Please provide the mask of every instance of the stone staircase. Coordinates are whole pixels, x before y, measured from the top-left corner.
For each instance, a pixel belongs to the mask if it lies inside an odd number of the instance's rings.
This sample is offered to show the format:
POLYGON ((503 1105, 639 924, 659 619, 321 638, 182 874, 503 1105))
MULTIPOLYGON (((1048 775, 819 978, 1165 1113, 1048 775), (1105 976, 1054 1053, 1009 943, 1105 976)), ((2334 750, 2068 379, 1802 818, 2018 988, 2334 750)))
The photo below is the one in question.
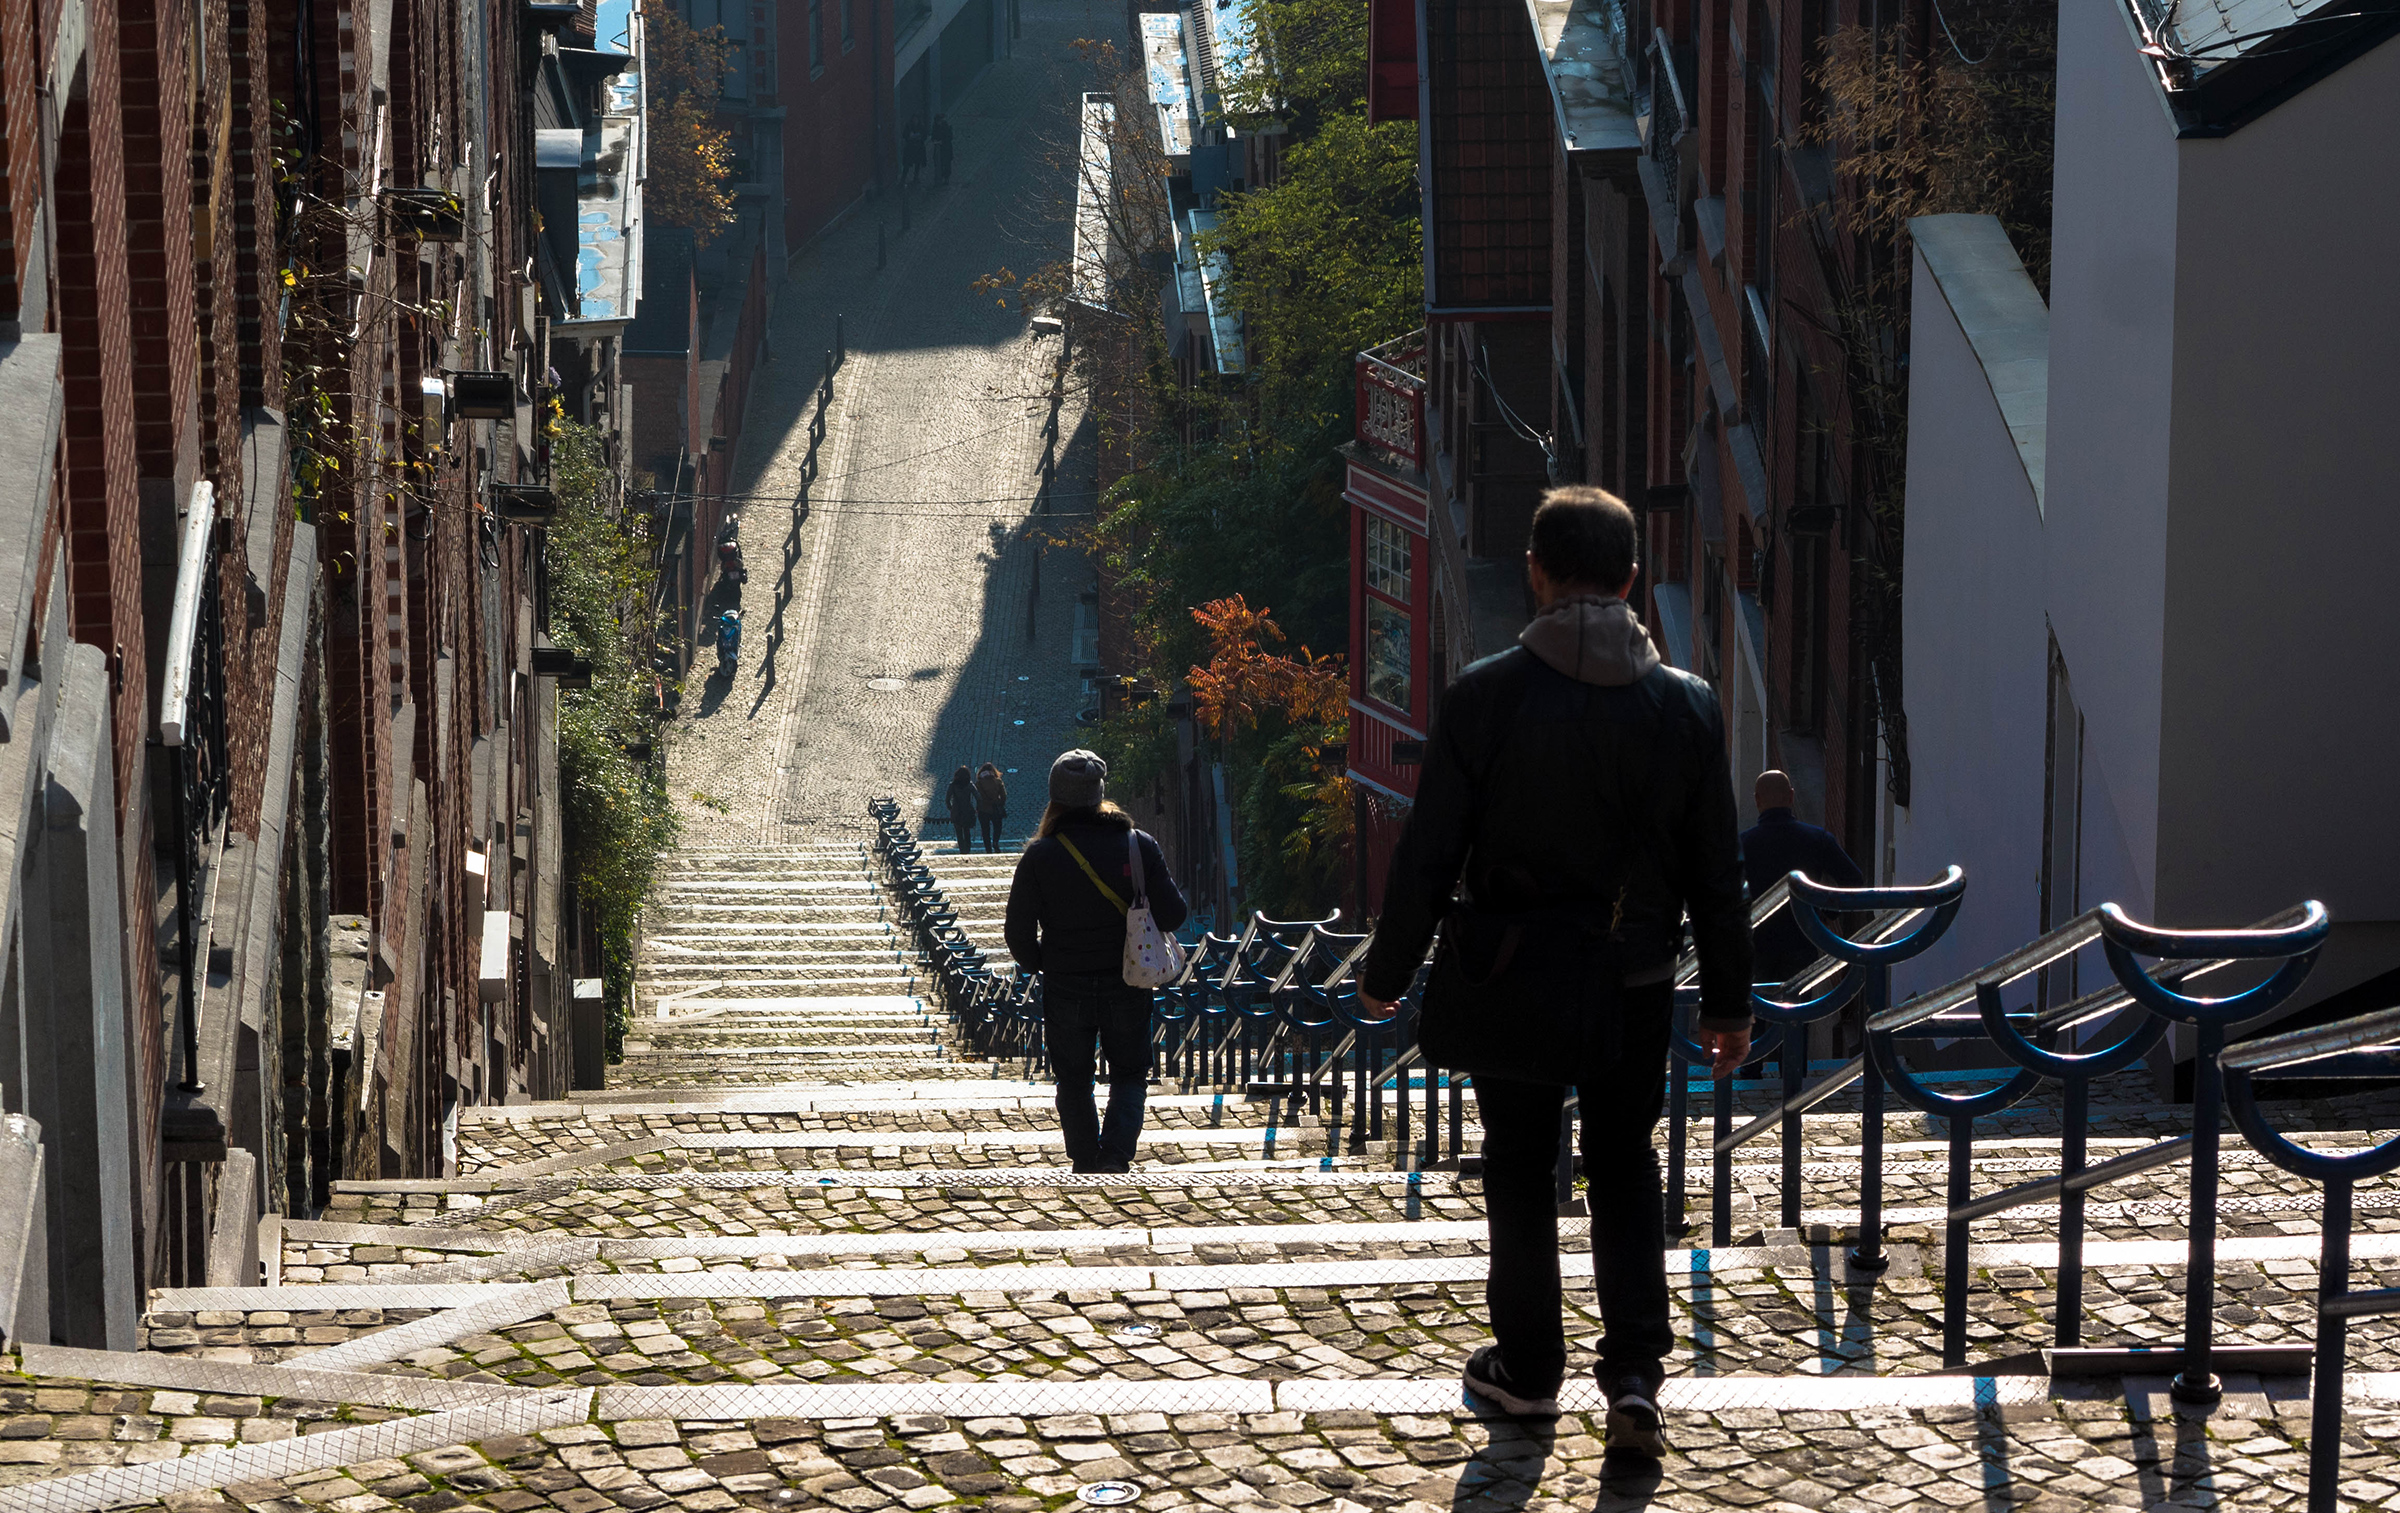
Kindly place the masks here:
MULTIPOLYGON (((1910 1114, 1887 1121, 1885 1204, 1893 1266, 1872 1278, 1844 1264, 1861 1174, 1857 1106, 1838 1097, 1802 1119, 1801 1226, 1780 1225, 1784 1168, 1771 1138, 1730 1162, 1731 1226, 1708 1232, 1716 1174, 1705 1089, 1683 1129, 1691 1231, 1666 1256, 1680 1335, 1666 1399, 1675 1454, 1648 1478, 1606 1461, 1589 1381, 1570 1381, 1558 1425, 1486 1421, 1460 1399, 1456 1371, 1485 1334, 1479 1181, 1456 1163, 1414 1172, 1358 1115, 1160 1082, 1135 1172, 1110 1178, 1067 1172, 1043 1083, 973 1054, 935 1010, 862 847, 850 840, 784 851, 683 855, 647 925, 637 1021, 608 1089, 569 1102, 464 1112, 453 1179, 344 1183, 325 1216, 281 1225, 263 1287, 159 1292, 133 1355, 25 1347, 16 1416, 0 1424, 0 1510, 94 1506, 487 1509, 943 1508, 1038 1513, 1072 1502, 1152 1508, 1509 1513, 1522 1508, 2292 1506, 2299 1493, 2307 1378, 2235 1374, 2213 1416, 2178 1415, 2160 1378, 2050 1379, 2031 1358, 2049 1338, 2058 1252, 2052 1211, 2028 1208, 1976 1228, 1967 1372, 1939 1373, 1945 1132, 1910 1114)), ((2313 1314, 2315 1191, 2255 1161, 2229 1160, 2221 1261, 2228 1344, 2304 1344, 2313 1314)), ((2182 1212, 2169 1174, 2091 1204, 2085 1339, 2170 1339, 2180 1314, 2182 1212)), ((2358 1325, 2345 1507, 2400 1505, 2400 1330, 2358 1325)), ((2056 1169, 2060 1111, 2036 1102, 1978 1144, 1977 1192, 2056 1169)), ((967 931, 995 955, 1011 855, 932 858, 967 931)), ((2095 1159, 2154 1140, 2181 1116, 2128 1078, 2101 1090, 2089 1124, 2095 1159)), ((2400 1194, 2381 1181, 2360 1190, 2359 1282, 2400 1283, 2400 1194)), ((1587 1359, 1597 1332, 1585 1219, 1562 1219, 1572 1346, 1587 1359)), ((2326 1146, 2361 1141, 2390 1104, 2371 1097, 2308 1107, 2326 1146)), ((1771 1107, 1774 1087, 1741 1086, 1738 1117, 1771 1107)))

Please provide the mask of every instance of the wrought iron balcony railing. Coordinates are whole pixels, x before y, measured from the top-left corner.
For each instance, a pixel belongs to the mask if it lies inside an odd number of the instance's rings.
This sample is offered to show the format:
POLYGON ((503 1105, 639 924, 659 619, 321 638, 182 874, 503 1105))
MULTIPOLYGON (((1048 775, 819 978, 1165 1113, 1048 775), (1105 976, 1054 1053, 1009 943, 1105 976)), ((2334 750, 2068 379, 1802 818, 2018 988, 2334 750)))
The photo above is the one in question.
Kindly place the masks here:
POLYGON ((1646 148, 1651 160, 1659 166, 1669 187, 1679 184, 1678 142, 1690 117, 1686 97, 1677 72, 1672 45, 1663 29, 1654 29, 1646 53, 1647 90, 1650 107, 1646 148))
POLYGON ((1421 329, 1358 354, 1355 363, 1356 385, 1355 438, 1360 445, 1415 471, 1425 466, 1424 429, 1424 398, 1427 358, 1425 332, 1421 329))

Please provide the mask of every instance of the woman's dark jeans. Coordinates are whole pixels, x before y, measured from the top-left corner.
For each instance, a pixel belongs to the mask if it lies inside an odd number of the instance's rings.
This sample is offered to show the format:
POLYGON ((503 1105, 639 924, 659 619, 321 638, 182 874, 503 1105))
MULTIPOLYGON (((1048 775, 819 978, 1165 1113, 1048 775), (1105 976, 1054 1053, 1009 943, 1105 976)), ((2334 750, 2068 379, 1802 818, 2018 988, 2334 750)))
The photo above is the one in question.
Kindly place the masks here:
POLYGON ((981 816, 981 828, 987 852, 996 853, 1000 850, 999 841, 1001 825, 1005 815, 994 814, 981 816))
POLYGON ((974 827, 973 820, 963 820, 954 818, 952 822, 955 832, 957 849, 961 852, 973 852, 974 827))
POLYGON ((1077 1172, 1131 1165, 1141 1130, 1151 1062, 1152 991, 1130 986, 1113 976, 1073 977, 1044 973, 1043 1008, 1046 1047, 1056 1085, 1056 1106, 1069 1160, 1077 1172), (1106 1056, 1110 1091, 1104 1125, 1097 1114, 1093 1092, 1097 1049, 1106 1056))
MULTIPOLYGON (((1671 982, 1625 989, 1619 1054, 1586 1074, 1578 1091, 1597 1295, 1605 1329, 1598 1346, 1601 1374, 1639 1373, 1655 1388, 1674 1343, 1665 1275, 1663 1193, 1652 1139, 1665 1093, 1665 1057, 1673 1009, 1671 982)), ((1512 1379, 1536 1390, 1560 1381, 1567 1359, 1561 1313, 1556 1178, 1565 1087, 1476 1077, 1473 1082, 1484 1135, 1484 1190, 1490 1236, 1488 1306, 1494 1335, 1512 1379)))

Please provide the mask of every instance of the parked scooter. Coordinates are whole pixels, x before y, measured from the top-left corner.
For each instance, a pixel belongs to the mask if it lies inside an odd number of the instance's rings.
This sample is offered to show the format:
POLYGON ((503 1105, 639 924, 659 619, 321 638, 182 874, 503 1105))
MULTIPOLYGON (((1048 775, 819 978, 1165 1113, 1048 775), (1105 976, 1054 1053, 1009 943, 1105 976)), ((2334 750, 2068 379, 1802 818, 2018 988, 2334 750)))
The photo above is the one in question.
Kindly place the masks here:
POLYGON ((727 517, 721 529, 717 549, 722 577, 725 581, 738 585, 746 585, 746 569, 739 540, 739 516, 735 514, 727 517))
POLYGON ((729 677, 736 671, 742 628, 741 615, 739 609, 728 609, 718 617, 716 642, 719 674, 729 677))

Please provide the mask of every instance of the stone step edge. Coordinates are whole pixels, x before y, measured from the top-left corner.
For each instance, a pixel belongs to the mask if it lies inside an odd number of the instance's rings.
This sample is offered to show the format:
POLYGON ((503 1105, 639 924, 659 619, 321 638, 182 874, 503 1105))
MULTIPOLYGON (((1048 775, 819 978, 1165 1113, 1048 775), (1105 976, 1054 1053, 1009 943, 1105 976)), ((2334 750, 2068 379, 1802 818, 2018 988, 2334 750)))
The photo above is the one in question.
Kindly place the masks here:
MULTIPOLYGON (((338 1310, 348 1308, 435 1308, 475 1314, 474 1329, 506 1326, 496 1315, 518 1305, 539 1312, 574 1302, 686 1297, 897 1296, 1056 1292, 1097 1294, 1218 1292, 1241 1288, 1346 1287, 1483 1280, 1489 1258, 1474 1254, 1353 1260, 1288 1259, 1166 1266, 1095 1266, 1020 1265, 698 1271, 588 1275, 533 1283, 468 1282, 429 1284, 389 1281, 153 1290, 150 1312, 338 1310)), ((1671 1279, 1745 1270, 1849 1271, 1846 1253, 1834 1243, 1666 1252, 1665 1265, 1671 1279)), ((2085 1245, 2086 1266, 2173 1265, 2186 1256, 2183 1243, 2170 1241, 2094 1241, 2085 1245)), ((2221 1238, 2219 1261, 2306 1260, 2318 1254, 2314 1236, 2221 1238)), ((2056 1265, 2059 1247, 2044 1242, 1975 1246, 1970 1257, 1986 1265, 2056 1265)), ((1903 1242, 1887 1248, 1893 1262, 1886 1279, 1920 1276, 1940 1247, 1903 1242)), ((318 1352, 330 1366, 356 1347, 397 1334, 434 1333, 439 1314, 318 1352)), ((2400 1234, 2355 1236, 2354 1259, 2400 1258, 2400 1234)), ((1562 1252, 1559 1271, 1566 1279, 1592 1276, 1592 1254, 1562 1252)))
MULTIPOLYGON (((916 1255, 950 1250, 1100 1252, 1123 1249, 1182 1254, 1212 1245, 1311 1241, 1328 1245, 1404 1241, 1423 1243, 1479 1243, 1487 1236, 1483 1219, 1360 1223, 1049 1230, 953 1230, 934 1235, 853 1232, 648 1239, 566 1238, 555 1232, 416 1230, 401 1226, 287 1220, 283 1232, 289 1241, 477 1251, 479 1261, 523 1267, 550 1264, 551 1253, 606 1262, 840 1255, 916 1255)), ((1843 1241, 1777 1242, 1763 1246, 1670 1248, 1663 1254, 1669 1275, 1688 1275, 1814 1262, 1843 1241)), ((2187 1242, 2168 1240, 2086 1240, 2086 1266, 2180 1265, 2188 1254, 2187 1242)), ((2320 1236, 2308 1234, 2218 1238, 2215 1252, 2222 1261, 2315 1260, 2321 1251, 2320 1236)), ((2055 1267, 2061 1249, 2054 1241, 1972 1243, 1970 1265, 2055 1267)), ((2352 1236, 2353 1260, 2400 1259, 2400 1233, 2362 1232, 2352 1236)), ((1558 1221, 1562 1239, 1587 1238, 1590 1220, 1567 1216, 1558 1221)), ((424 1274, 462 1263, 436 1263, 411 1270, 417 1281, 437 1280, 424 1274)), ((1945 1249, 1938 1240, 1915 1248, 1936 1259, 1945 1249)))
POLYGON ((1064 1168, 831 1168, 687 1169, 651 1173, 571 1172, 517 1179, 472 1178, 344 1180, 331 1185, 336 1194, 452 1195, 480 1200, 490 1195, 537 1202, 545 1194, 576 1190, 738 1190, 757 1187, 982 1188, 1164 1189, 1224 1186, 1454 1185, 1461 1177, 1455 1170, 1399 1171, 1381 1167, 1335 1166, 1333 1157, 1301 1157, 1289 1162, 1186 1162, 1118 1174, 1076 1173, 1064 1168))
MULTIPOLYGON (((468 1122, 572 1117, 597 1111, 619 1116, 634 1113, 806 1113, 821 1107, 823 1099, 906 1101, 1012 1096, 1025 1104, 1049 1105, 1054 1092, 1049 1078, 974 1078, 981 1088, 962 1092, 957 1081, 896 1079, 840 1083, 803 1081, 735 1090, 688 1085, 590 1090, 572 1098, 516 1104, 461 1107, 460 1117, 468 1122)), ((2089 1117, 2094 1125, 2112 1119, 2141 1119, 2167 1124, 2179 1118, 2188 1126, 2188 1115, 2135 1104, 2092 1107, 2089 1117)), ((1151 1094, 1153 1104, 1171 1098, 1195 1100, 1181 1106, 1197 1106, 1219 1099, 1234 1103, 1248 1101, 1240 1090, 1212 1090, 1185 1094, 1151 1094)), ((1812 1109, 1802 1116, 1808 1124, 1857 1121, 1856 1110, 1823 1112, 1812 1109)), ((1978 1139, 1978 1147, 2040 1139, 2055 1144, 2057 1136, 2013 1137, 1995 1133, 1978 1139)), ((1687 1123, 1694 1141, 1709 1139, 1705 1112, 1696 1106, 1687 1123)), ((1886 1131, 1923 1116, 1886 1112, 1886 1131)), ((656 1024, 658 1019, 645 1013, 635 1025, 656 1024)), ((1737 1110, 1737 1116, 1746 1119, 1765 1109, 1737 1110)), ((2109 1140, 2137 1137, 2093 1137, 2095 1147, 2109 1140)), ((1946 1141, 1930 1140, 1918 1143, 1946 1148, 1946 1141)), ((1774 1142, 1761 1137, 1759 1148, 1771 1148, 1774 1142)), ((1153 1079, 1154 1089, 1174 1079, 1153 1079)), ((2341 1133, 2337 1130, 2311 1131, 2306 1134, 2341 1133)), ((691 995, 679 994, 672 1001, 683 1001, 691 995)))
POLYGON ((307 1365, 252 1364, 152 1351, 121 1352, 27 1342, 21 1346, 20 1368, 29 1376, 63 1378, 156 1389, 269 1398, 291 1397, 326 1403, 440 1411, 514 1399, 543 1400, 555 1395, 552 1390, 321 1368, 307 1365))
POLYGON ((159 1461, 105 1468, 0 1489, 0 1513, 76 1513, 123 1504, 151 1502, 176 1493, 285 1477, 308 1471, 386 1459, 508 1435, 524 1435, 587 1421, 593 1407, 593 1389, 577 1388, 508 1396, 472 1406, 332 1430, 281 1441, 236 1446, 159 1461))
MULTIPOLYGON (((636 1140, 616 1142, 476 1171, 471 1176, 493 1181, 507 1181, 601 1166, 612 1162, 677 1151, 1032 1149, 1064 1148, 1064 1135, 1056 1130, 1003 1130, 923 1131, 836 1130, 780 1132, 672 1132, 636 1140)), ((1143 1147, 1272 1146, 1285 1137, 1298 1144, 1306 1137, 1327 1138, 1327 1125, 1313 1119, 1302 1124, 1233 1125, 1200 1127, 1157 1126, 1144 1129, 1137 1140, 1143 1147)), ((1974 1158, 1970 1170, 1985 1173, 2055 1175, 2057 1163, 2033 1156, 1996 1153, 1974 1158)), ((1863 1162, 1805 1158, 1799 1167, 1803 1180, 1832 1180, 1863 1175, 1863 1162)), ((1903 1160, 1882 1163, 1886 1175, 1919 1176, 1947 1172, 1946 1160, 1903 1160)), ((2249 1152, 2224 1152, 2225 1168, 2249 1169, 2266 1165, 2265 1157, 2249 1152)), ((1686 1171, 1686 1190, 1712 1189, 1714 1169, 1704 1164, 1686 1171)), ((1766 1171, 1770 1162, 1754 1156, 1733 1163, 1738 1174, 1766 1171)), ((1481 1140, 1479 1125, 1465 1128, 1468 1139, 1481 1140)), ((1369 1141, 1389 1154, 1393 1140, 1369 1141)), ((1346 1156, 1367 1154, 1353 1149, 1346 1156)))

